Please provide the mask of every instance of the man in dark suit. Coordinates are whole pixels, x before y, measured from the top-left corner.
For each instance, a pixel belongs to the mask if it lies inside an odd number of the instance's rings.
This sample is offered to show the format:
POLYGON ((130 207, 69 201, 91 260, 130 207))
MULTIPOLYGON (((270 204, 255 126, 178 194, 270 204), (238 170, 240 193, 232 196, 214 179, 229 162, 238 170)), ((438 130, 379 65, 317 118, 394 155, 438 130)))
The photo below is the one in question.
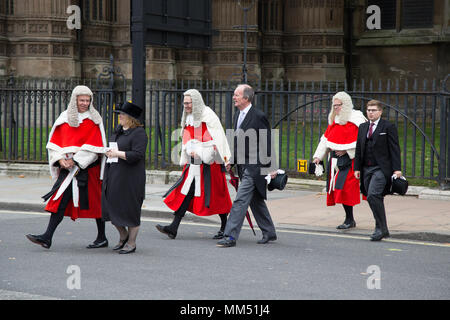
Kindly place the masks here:
POLYGON ((354 166, 355 177, 360 180, 360 185, 361 191, 366 197, 375 219, 376 225, 375 230, 370 239, 372 241, 380 241, 381 239, 389 236, 384 205, 384 196, 390 192, 391 180, 391 176, 396 175, 398 179, 402 174, 401 170, 400 151, 397 128, 388 121, 381 119, 383 108, 381 102, 374 100, 370 100, 367 105, 367 117, 370 121, 360 125, 358 133, 354 166))
MULTIPOLYGON (((233 128, 235 129, 233 155, 233 163, 237 164, 238 174, 241 180, 239 187, 228 218, 224 233, 224 238, 216 244, 217 246, 224 247, 234 247, 238 238, 249 206, 263 235, 262 239, 257 242, 263 244, 277 239, 275 228, 269 212, 265 202, 267 198, 266 186, 267 182, 265 176, 268 172, 271 163, 270 159, 271 155, 271 127, 264 113, 252 105, 254 94, 253 88, 248 85, 239 85, 234 92, 233 100, 239 111, 235 113, 233 124, 233 128)), ((226 162, 226 167, 227 171, 231 170, 231 164, 226 162)), ((276 172, 269 172, 272 178, 276 177, 276 172)))

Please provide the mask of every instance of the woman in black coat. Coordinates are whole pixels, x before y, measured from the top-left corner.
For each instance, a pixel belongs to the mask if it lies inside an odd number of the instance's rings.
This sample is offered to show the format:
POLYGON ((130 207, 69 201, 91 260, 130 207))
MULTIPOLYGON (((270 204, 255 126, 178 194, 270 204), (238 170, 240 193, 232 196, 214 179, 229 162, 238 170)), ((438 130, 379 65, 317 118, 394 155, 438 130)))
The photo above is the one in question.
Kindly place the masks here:
POLYGON ((120 250, 119 253, 124 254, 135 252, 136 248, 136 238, 139 230, 142 204, 145 197, 145 184, 146 180, 145 165, 145 154, 148 140, 147 135, 142 125, 139 120, 142 110, 139 106, 126 102, 121 108, 115 111, 119 113, 119 125, 108 141, 117 143, 117 148, 113 146, 106 154, 108 158, 102 188, 102 216, 105 221, 111 221, 120 233, 120 241, 112 250, 120 250))

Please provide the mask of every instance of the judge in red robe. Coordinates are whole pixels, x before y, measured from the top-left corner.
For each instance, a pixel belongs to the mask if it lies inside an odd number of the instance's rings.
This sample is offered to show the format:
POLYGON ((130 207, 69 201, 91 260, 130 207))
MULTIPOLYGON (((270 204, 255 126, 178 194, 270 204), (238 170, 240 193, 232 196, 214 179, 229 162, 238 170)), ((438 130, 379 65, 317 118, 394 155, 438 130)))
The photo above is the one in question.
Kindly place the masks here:
POLYGON ((64 216, 69 216, 73 220, 80 218, 91 218, 96 219, 98 232, 97 239, 87 248, 96 248, 109 246, 105 234, 105 223, 101 218, 101 182, 104 163, 104 155, 106 143, 105 134, 100 114, 95 110, 92 103, 93 99, 92 91, 87 86, 76 86, 73 91, 67 110, 62 113, 55 122, 50 133, 47 146, 50 170, 51 175, 55 182, 51 191, 42 197, 48 202, 44 210, 51 213, 49 224, 45 233, 40 235, 27 234, 27 239, 48 249, 51 245, 54 232, 64 216))
POLYGON ((328 118, 328 125, 313 156, 313 162, 317 164, 328 155, 327 182, 327 206, 334 206, 337 202, 343 205, 346 215, 345 221, 336 229, 347 229, 357 226, 353 216, 353 206, 360 203, 359 181, 354 176, 354 161, 358 129, 360 124, 367 121, 361 111, 353 110, 353 106, 351 98, 346 92, 338 92, 332 99, 332 108, 328 118))
POLYGON ((221 227, 214 239, 219 239, 223 237, 223 231, 225 227, 227 216, 232 204, 225 175, 225 169, 223 164, 229 161, 231 154, 225 134, 219 119, 212 109, 204 104, 201 94, 195 88, 184 92, 184 110, 181 123, 182 129, 182 138, 180 162, 183 167, 181 178, 166 193, 164 203, 174 211, 174 219, 171 225, 165 226, 157 225, 156 228, 161 232, 166 234, 173 240, 176 236, 180 222, 187 210, 199 216, 219 215, 221 219, 221 227))

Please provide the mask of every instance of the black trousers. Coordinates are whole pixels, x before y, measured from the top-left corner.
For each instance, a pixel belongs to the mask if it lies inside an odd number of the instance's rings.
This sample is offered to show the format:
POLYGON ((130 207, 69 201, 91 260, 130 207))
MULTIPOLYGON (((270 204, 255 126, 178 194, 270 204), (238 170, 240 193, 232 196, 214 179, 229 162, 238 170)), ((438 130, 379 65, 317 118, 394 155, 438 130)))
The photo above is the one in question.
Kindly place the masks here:
POLYGON ((375 220, 376 225, 375 228, 380 230, 384 233, 387 233, 388 231, 385 208, 384 203, 384 197, 383 193, 387 182, 385 177, 380 167, 378 166, 372 166, 370 167, 363 167, 364 180, 364 184, 367 194, 367 199, 375 220))

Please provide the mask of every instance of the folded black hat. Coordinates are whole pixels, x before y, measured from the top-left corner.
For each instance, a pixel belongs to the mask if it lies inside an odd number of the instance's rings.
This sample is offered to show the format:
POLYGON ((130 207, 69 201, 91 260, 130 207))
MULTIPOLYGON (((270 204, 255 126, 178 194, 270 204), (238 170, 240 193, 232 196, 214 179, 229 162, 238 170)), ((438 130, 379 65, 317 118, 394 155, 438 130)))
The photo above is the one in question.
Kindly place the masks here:
POLYGON ((391 189, 391 193, 397 193, 400 195, 405 195, 408 189, 408 181, 403 177, 400 178, 392 179, 391 189))
POLYGON ((130 102, 125 102, 120 108, 116 108, 116 110, 114 110, 114 112, 119 113, 121 112, 126 114, 136 119, 140 119, 141 114, 142 112, 142 108, 139 106, 130 102))
POLYGON ((275 178, 271 179, 270 183, 268 185, 268 190, 271 191, 275 189, 282 190, 284 189, 287 183, 288 178, 287 174, 283 173, 283 174, 278 173, 275 178))

